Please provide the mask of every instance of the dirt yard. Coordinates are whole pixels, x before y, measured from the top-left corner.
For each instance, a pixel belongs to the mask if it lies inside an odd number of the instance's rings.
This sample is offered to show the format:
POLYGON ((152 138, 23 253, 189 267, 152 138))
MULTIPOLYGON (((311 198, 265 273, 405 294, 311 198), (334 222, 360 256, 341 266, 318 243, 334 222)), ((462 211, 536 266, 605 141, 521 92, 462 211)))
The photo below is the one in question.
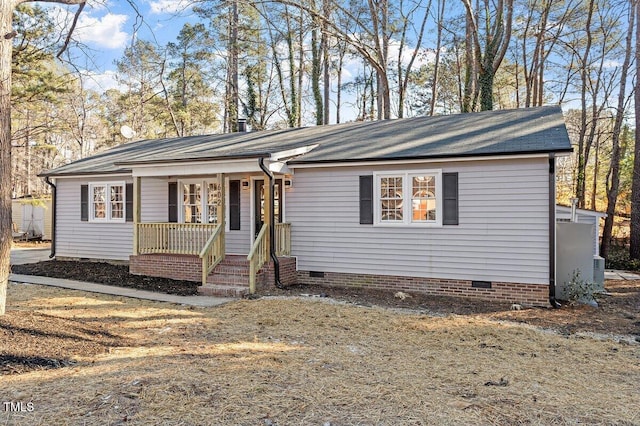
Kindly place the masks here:
MULTIPOLYGON (((540 309, 527 309, 515 312, 510 311, 511 304, 490 302, 450 297, 437 297, 418 294, 413 294, 401 299, 394 296, 394 292, 359 289, 344 289, 315 286, 295 286, 282 290, 273 287, 260 290, 259 296, 298 296, 305 295, 326 297, 362 306, 375 306, 406 309, 438 315, 457 314, 461 315, 478 314, 491 314, 492 319, 501 319, 521 322, 553 329, 563 334, 589 332, 622 335, 634 335, 640 337, 640 282, 632 281, 607 281, 607 289, 610 294, 598 296, 599 308, 595 309, 584 305, 573 306, 566 304, 560 310, 540 309)), ((44 276, 77 280, 182 295, 196 294, 199 283, 134 275, 128 273, 128 266, 94 262, 60 261, 55 260, 29 264, 12 266, 12 272, 20 274, 44 276)))
POLYGON ((0 424, 37 425, 171 424, 176 425, 267 425, 314 424, 327 425, 536 424, 640 424, 640 404, 639 281, 607 283, 612 294, 599 302, 603 308, 533 309, 518 311, 486 303, 462 302, 434 311, 418 296, 402 300, 378 293, 362 299, 345 290, 330 297, 318 297, 323 288, 307 289, 309 297, 287 294, 237 301, 215 308, 192 308, 29 285, 10 285, 7 315, 0 317, 0 370, 2 385, 0 396, 0 424))

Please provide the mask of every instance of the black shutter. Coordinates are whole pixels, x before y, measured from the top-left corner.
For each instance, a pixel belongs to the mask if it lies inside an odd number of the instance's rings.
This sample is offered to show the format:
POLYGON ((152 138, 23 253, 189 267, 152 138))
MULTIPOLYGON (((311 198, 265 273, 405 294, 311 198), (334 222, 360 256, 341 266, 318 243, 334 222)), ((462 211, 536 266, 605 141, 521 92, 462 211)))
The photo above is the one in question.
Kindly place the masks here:
POLYGON ((443 173, 443 225, 459 225, 458 204, 458 173, 443 173))
POLYGON ((125 212, 126 222, 133 222, 133 183, 126 183, 125 193, 126 199, 125 212))
POLYGON ((177 206, 178 198, 178 188, 176 182, 168 182, 168 218, 169 222, 174 223, 178 222, 178 204, 177 206))
POLYGON ((80 203, 81 221, 88 221, 89 212, 88 195, 88 185, 81 185, 81 192, 80 196, 81 198, 80 203))
POLYGON ((241 180, 229 180, 229 230, 240 230, 240 202, 241 180))
POLYGON ((360 224, 373 224, 373 176, 371 175, 359 177, 359 192, 360 214, 360 224))

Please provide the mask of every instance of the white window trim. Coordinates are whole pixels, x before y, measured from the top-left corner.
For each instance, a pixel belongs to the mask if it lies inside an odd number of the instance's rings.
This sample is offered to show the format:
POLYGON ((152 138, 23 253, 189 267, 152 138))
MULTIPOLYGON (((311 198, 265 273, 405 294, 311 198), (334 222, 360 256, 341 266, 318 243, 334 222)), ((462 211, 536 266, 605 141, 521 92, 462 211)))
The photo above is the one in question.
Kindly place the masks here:
MULTIPOLYGON (((207 179, 186 179, 177 181, 178 189, 178 223, 184 223, 184 185, 195 184, 200 184, 203 191, 206 189, 208 192, 208 185, 212 183, 218 183, 217 178, 211 178, 207 179)), ((207 205, 208 197, 203 193, 201 197, 201 210, 204 214, 207 210, 207 205)), ((199 222, 205 224, 209 224, 209 222, 199 222)))
POLYGON ((374 205, 374 226, 383 227, 442 227, 443 212, 442 173, 442 169, 426 169, 424 170, 405 170, 378 172, 374 174, 374 195, 373 199, 374 205), (435 176, 436 184, 436 221, 412 221, 412 206, 411 197, 412 191, 411 182, 411 178, 417 175, 422 176, 427 175, 431 175, 435 176), (403 181, 403 221, 381 221, 381 178, 385 177, 402 177, 403 181))
POLYGON ((127 205, 126 182, 122 181, 116 182, 88 182, 88 189, 89 216, 88 221, 95 223, 122 223, 126 222, 126 211, 127 205), (123 218, 111 218, 111 210, 110 189, 114 186, 121 186, 123 193, 123 218), (107 217, 103 218, 96 218, 95 215, 94 192, 94 187, 105 187, 105 208, 107 217))

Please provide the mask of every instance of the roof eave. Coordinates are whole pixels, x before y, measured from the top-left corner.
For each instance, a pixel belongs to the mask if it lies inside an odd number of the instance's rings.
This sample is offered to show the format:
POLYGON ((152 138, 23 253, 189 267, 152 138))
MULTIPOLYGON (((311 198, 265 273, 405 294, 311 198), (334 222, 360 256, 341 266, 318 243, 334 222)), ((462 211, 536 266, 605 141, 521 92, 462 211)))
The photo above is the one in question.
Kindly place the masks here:
POLYGON ((183 163, 203 162, 214 161, 232 161, 232 160, 268 158, 271 156, 271 153, 255 153, 251 154, 243 155, 226 156, 204 157, 187 158, 177 159, 163 159, 157 160, 135 161, 125 161, 115 162, 114 165, 119 166, 132 166, 149 165, 160 164, 183 163))
POLYGON ((530 151, 482 153, 473 153, 447 154, 405 157, 364 158, 354 159, 338 159, 316 160, 296 160, 288 161, 290 165, 316 164, 335 163, 348 163, 371 162, 406 161, 422 160, 441 159, 449 158, 453 159, 458 158, 471 158, 475 157, 480 158, 486 157, 507 156, 538 155, 545 154, 572 153, 574 148, 549 150, 540 151, 536 150, 530 151))
POLYGON ((39 177, 67 177, 80 176, 103 175, 114 175, 131 174, 133 170, 129 169, 120 169, 118 170, 106 171, 94 170, 92 171, 74 172, 52 173, 48 172, 44 172, 37 175, 39 177))

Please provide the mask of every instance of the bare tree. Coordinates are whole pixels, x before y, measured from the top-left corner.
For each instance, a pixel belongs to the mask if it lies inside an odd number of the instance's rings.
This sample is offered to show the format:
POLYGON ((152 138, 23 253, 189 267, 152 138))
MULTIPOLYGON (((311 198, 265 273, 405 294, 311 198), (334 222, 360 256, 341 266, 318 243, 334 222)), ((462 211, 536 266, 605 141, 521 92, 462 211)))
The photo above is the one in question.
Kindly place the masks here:
POLYGON ((625 44, 625 55, 622 67, 616 112, 612 138, 612 150, 610 164, 610 170, 608 175, 607 196, 607 216, 604 224, 600 250, 601 256, 606 257, 608 256, 616 210, 620 181, 620 164, 621 154, 620 137, 625 114, 626 87, 633 46, 632 42, 635 19, 635 8, 636 0, 629 0, 629 6, 628 25, 625 44))
POLYGON ((630 258, 635 259, 640 259, 640 130, 640 98, 640 67, 640 1, 635 4, 636 16, 636 21, 638 25, 636 25, 635 49, 636 77, 634 90, 635 110, 635 136, 634 161, 632 185, 632 189, 630 233, 630 258))
MULTIPOLYGON (((469 91, 469 94, 479 92, 481 110, 493 110, 493 87, 495 75, 504 57, 510 42, 512 25, 513 9, 513 0, 499 0, 495 2, 488 0, 482 0, 480 7, 476 8, 472 5, 471 0, 463 0, 467 14, 467 43, 473 43, 472 49, 467 55, 467 61, 471 61, 471 55, 475 63, 467 62, 467 67, 477 67, 477 89, 469 91), (484 26, 480 27, 479 21, 484 21, 484 26)), ((465 102, 465 111, 473 111, 474 102, 465 102)), ((473 81, 470 77, 468 83, 473 81)), ((468 45, 467 49, 471 49, 468 45)))

